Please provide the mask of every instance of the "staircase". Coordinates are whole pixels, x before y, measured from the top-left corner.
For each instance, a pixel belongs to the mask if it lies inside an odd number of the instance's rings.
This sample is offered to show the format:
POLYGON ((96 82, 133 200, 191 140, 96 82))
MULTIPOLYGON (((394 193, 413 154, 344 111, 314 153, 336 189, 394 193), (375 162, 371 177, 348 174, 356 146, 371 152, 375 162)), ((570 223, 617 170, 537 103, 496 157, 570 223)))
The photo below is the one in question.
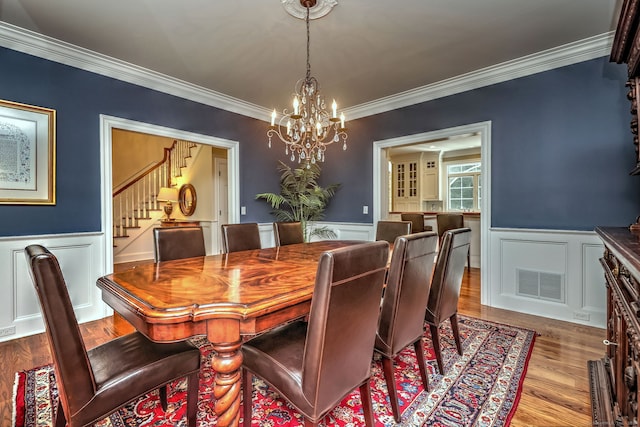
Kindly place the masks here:
POLYGON ((192 158, 191 151, 198 145, 189 141, 175 140, 171 147, 164 149, 164 155, 162 160, 148 167, 126 183, 114 190, 112 203, 113 209, 113 235, 114 257, 125 249, 133 240, 155 224, 164 214, 164 202, 157 201, 156 197, 161 187, 175 186, 176 178, 181 177, 184 168, 188 166, 188 159, 192 158))

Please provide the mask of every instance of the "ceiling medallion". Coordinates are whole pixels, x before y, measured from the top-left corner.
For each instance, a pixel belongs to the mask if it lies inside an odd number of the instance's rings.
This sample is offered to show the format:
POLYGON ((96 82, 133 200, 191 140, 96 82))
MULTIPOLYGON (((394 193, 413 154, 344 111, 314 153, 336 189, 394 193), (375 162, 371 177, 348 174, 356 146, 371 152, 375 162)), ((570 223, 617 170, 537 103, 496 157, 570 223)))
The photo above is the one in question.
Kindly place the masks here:
POLYGON ((344 113, 338 116, 337 103, 333 99, 330 112, 328 110, 317 79, 311 75, 310 59, 310 10, 316 4, 315 0, 295 0, 305 7, 306 34, 307 38, 306 49, 306 76, 298 81, 295 87, 295 93, 292 105, 293 109, 289 111, 285 107, 280 116, 274 108, 271 117, 271 123, 267 131, 268 141, 268 146, 271 147, 272 137, 275 137, 285 144, 285 155, 290 155, 291 161, 295 161, 297 156, 298 163, 305 164, 307 168, 318 162, 324 162, 327 146, 335 143, 342 142, 343 150, 347 150, 347 131, 344 113))
MULTIPOLYGON (((311 9, 309 19, 316 19, 321 18, 328 14, 338 2, 335 0, 316 0, 312 11, 311 9)), ((300 0, 280 0, 285 10, 291 15, 299 19, 305 19, 307 11, 305 6, 302 5, 300 0)))

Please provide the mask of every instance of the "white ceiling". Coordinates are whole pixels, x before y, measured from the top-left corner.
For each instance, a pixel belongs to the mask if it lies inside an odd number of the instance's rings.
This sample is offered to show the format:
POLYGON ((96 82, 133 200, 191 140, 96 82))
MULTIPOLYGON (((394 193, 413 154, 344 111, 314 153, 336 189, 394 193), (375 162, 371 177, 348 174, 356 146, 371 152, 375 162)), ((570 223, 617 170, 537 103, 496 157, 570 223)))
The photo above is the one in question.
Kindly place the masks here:
MULTIPOLYGON (((356 106, 555 47, 615 31, 620 0, 338 0, 338 4, 327 16, 311 21, 311 70, 329 101, 335 97, 340 109, 356 106)), ((306 34, 304 21, 290 16, 277 0, 121 0, 99 1, 77 0, 0 0, 0 21, 20 27, 191 83, 265 108, 281 110, 290 103, 295 82, 305 74, 306 34)))

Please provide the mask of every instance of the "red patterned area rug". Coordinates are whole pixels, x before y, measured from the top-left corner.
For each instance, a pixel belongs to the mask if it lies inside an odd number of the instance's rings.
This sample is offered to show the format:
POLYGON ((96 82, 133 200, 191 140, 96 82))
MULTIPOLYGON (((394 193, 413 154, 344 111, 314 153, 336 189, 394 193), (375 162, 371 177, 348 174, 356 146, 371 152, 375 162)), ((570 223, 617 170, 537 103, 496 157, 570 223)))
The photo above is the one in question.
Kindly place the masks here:
MULTIPOLYGON (((397 386, 402 412, 402 426, 508 426, 518 403, 525 374, 535 339, 534 331, 467 317, 459 316, 460 331, 463 342, 463 356, 457 354, 448 321, 441 328, 441 335, 445 376, 438 373, 428 328, 423 341, 429 369, 430 391, 424 392, 419 375, 412 346, 401 353, 395 360, 397 386)), ((17 373, 14 388, 14 427, 52 427, 53 412, 57 409, 57 391, 53 368, 49 365, 17 373)), ((96 424, 97 427, 186 426, 184 401, 186 396, 184 381, 178 381, 171 386, 167 413, 162 412, 157 391, 131 403, 106 419, 96 424)), ((299 414, 262 381, 254 379, 253 426, 302 426, 303 422, 299 414)), ((198 427, 216 426, 216 420, 212 405, 214 373, 210 364, 211 347, 203 337, 193 342, 200 347, 203 359, 200 380, 198 427)), ((372 360, 372 396, 377 426, 395 426, 389 403, 380 361, 377 355, 372 360)), ((351 427, 364 425, 359 394, 357 390, 344 399, 339 406, 326 416, 321 425, 351 427)))

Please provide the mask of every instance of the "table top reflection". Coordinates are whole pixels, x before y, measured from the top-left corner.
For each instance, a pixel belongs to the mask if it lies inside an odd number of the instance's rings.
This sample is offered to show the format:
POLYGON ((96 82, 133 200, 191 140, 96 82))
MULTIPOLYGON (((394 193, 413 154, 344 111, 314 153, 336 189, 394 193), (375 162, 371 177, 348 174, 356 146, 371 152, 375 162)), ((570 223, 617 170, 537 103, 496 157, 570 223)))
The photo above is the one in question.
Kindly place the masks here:
POLYGON ((103 300, 129 321, 139 330, 155 341, 171 341, 206 333, 205 325, 198 323, 214 318, 234 318, 243 322, 242 334, 259 333, 262 329, 255 320, 309 301, 313 291, 318 261, 321 254, 326 251, 363 242, 331 240, 327 241, 297 244, 271 248, 137 265, 128 270, 98 278, 97 286, 103 291, 103 300), (176 325, 182 325, 179 331, 176 325))

